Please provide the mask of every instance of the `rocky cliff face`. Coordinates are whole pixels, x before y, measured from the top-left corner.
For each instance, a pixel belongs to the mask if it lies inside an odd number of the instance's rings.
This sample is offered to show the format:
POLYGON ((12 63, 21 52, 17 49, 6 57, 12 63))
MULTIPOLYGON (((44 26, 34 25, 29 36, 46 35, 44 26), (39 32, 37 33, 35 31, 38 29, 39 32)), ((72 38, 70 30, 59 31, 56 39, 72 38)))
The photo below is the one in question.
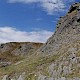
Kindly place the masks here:
MULTIPOLYGON (((58 21, 57 27, 55 32, 42 47, 39 48, 34 54, 30 56, 26 59, 21 62, 14 64, 13 65, 6 68, 6 70, 1 68, 0 71, 1 72, 2 70, 2 75, 0 72, 0 76, 1 76, 4 78, 1 80, 8 80, 6 79, 11 80, 80 80, 80 3, 76 3, 72 5, 69 11, 66 16, 60 18, 59 23, 58 21), (5 73, 6 75, 3 77, 3 76, 5 73), (7 72, 10 71, 9 73, 7 72)), ((12 53, 15 52, 14 50, 12 53)))
POLYGON ((80 40, 80 3, 78 4, 76 4, 72 5, 69 11, 66 16, 60 18, 59 23, 58 21, 57 27, 55 32, 48 40, 45 45, 41 48, 39 52, 41 51, 41 53, 47 53, 45 54, 50 53, 48 54, 52 53, 50 54, 56 54, 56 51, 59 51, 62 46, 65 45, 66 48, 66 45, 70 45, 72 43, 73 44, 75 42, 79 42, 80 40))
POLYGON ((48 72, 51 77, 49 78, 50 77, 45 77, 44 75, 44 79, 42 78, 38 80, 80 80, 80 3, 76 3, 72 5, 69 11, 66 16, 60 18, 59 23, 58 21, 57 27, 55 32, 48 40, 40 49, 38 52, 39 53, 45 55, 45 54, 49 56, 49 55, 51 56, 52 55, 56 57, 57 57, 57 60, 56 58, 52 64, 51 62, 51 65, 49 67, 48 72), (48 79, 45 79, 46 78, 48 79))

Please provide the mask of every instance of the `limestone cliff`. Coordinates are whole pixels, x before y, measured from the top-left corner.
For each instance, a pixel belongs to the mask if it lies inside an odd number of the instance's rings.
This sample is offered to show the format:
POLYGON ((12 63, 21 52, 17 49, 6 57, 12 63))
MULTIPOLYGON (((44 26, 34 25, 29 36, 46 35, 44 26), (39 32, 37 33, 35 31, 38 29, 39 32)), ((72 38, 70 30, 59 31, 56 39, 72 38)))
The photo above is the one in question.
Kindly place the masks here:
MULTIPOLYGON (((60 18, 59 22, 57 23, 57 27, 55 32, 48 40, 43 46, 40 50, 39 52, 43 53, 56 54, 57 50, 58 52, 62 46, 66 46, 64 47, 65 49, 67 44, 68 46, 75 43, 76 46, 76 42, 77 44, 80 40, 80 3, 77 4, 73 4, 70 9, 68 13, 67 12, 66 16, 60 18)), ((75 47, 78 48, 80 47, 75 47)))
POLYGON ((59 23, 58 21, 57 27, 55 32, 48 40, 40 49, 39 51, 38 49, 38 54, 41 54, 51 56, 53 55, 54 56, 58 58, 54 60, 49 67, 48 72, 51 77, 48 77, 44 76, 44 79, 42 78, 38 80, 80 80, 80 3, 76 3, 72 5, 69 11, 66 15, 66 16, 60 18, 59 23), (45 79, 46 78, 48 79, 45 79))

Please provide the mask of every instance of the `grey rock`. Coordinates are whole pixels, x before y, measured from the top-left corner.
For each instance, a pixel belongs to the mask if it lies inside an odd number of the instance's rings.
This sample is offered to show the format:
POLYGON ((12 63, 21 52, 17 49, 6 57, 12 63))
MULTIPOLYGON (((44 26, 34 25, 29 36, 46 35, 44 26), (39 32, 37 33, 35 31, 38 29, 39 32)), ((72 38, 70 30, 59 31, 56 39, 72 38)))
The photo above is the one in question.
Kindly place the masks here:
POLYGON ((10 80, 9 76, 7 75, 5 75, 2 80, 10 80))
POLYGON ((11 65, 11 62, 0 62, 0 68, 5 67, 11 65))
POLYGON ((21 74, 17 80, 24 80, 21 74))
MULTIPOLYGON (((54 60, 52 64, 50 66, 49 64, 49 69, 48 71, 51 77, 52 77, 56 80, 74 80, 80 79, 76 77, 73 79, 72 77, 71 79, 69 78, 67 79, 66 76, 67 76, 72 73, 74 72, 72 71, 79 69, 80 57, 79 55, 78 57, 80 50, 80 3, 76 3, 72 5, 69 11, 66 16, 60 18, 59 22, 57 23, 57 27, 55 32, 47 41, 37 52, 38 54, 49 55, 55 56, 56 54, 56 56, 60 55, 60 57, 54 60), (62 77, 63 75, 64 77, 62 77)), ((42 80, 44 80, 43 78, 42 80)))
POLYGON ((47 76, 46 76, 39 74, 38 79, 39 80, 48 80, 47 76))

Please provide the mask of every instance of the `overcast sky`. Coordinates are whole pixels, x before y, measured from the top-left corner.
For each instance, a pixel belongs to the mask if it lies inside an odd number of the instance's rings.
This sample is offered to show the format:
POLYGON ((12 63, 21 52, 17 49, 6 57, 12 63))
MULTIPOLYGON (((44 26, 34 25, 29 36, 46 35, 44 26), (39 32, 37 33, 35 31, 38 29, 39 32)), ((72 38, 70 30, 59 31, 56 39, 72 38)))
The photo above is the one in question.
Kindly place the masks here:
POLYGON ((57 21, 58 21, 60 16, 64 16, 67 12, 70 7, 71 4, 75 2, 79 2, 79 0, 0 0, 0 43, 9 42, 28 42, 26 41, 31 42, 46 42, 46 41, 54 32, 56 27, 57 21))

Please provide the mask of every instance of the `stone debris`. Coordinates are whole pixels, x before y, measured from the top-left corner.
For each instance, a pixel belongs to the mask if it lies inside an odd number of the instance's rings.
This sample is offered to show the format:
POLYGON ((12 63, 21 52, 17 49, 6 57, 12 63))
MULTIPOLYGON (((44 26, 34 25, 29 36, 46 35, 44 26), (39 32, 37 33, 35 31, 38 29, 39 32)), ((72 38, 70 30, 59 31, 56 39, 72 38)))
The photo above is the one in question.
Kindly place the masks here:
POLYGON ((9 76, 7 75, 5 75, 2 80, 10 80, 9 76))
POLYGON ((21 74, 17 80, 24 80, 21 74))

